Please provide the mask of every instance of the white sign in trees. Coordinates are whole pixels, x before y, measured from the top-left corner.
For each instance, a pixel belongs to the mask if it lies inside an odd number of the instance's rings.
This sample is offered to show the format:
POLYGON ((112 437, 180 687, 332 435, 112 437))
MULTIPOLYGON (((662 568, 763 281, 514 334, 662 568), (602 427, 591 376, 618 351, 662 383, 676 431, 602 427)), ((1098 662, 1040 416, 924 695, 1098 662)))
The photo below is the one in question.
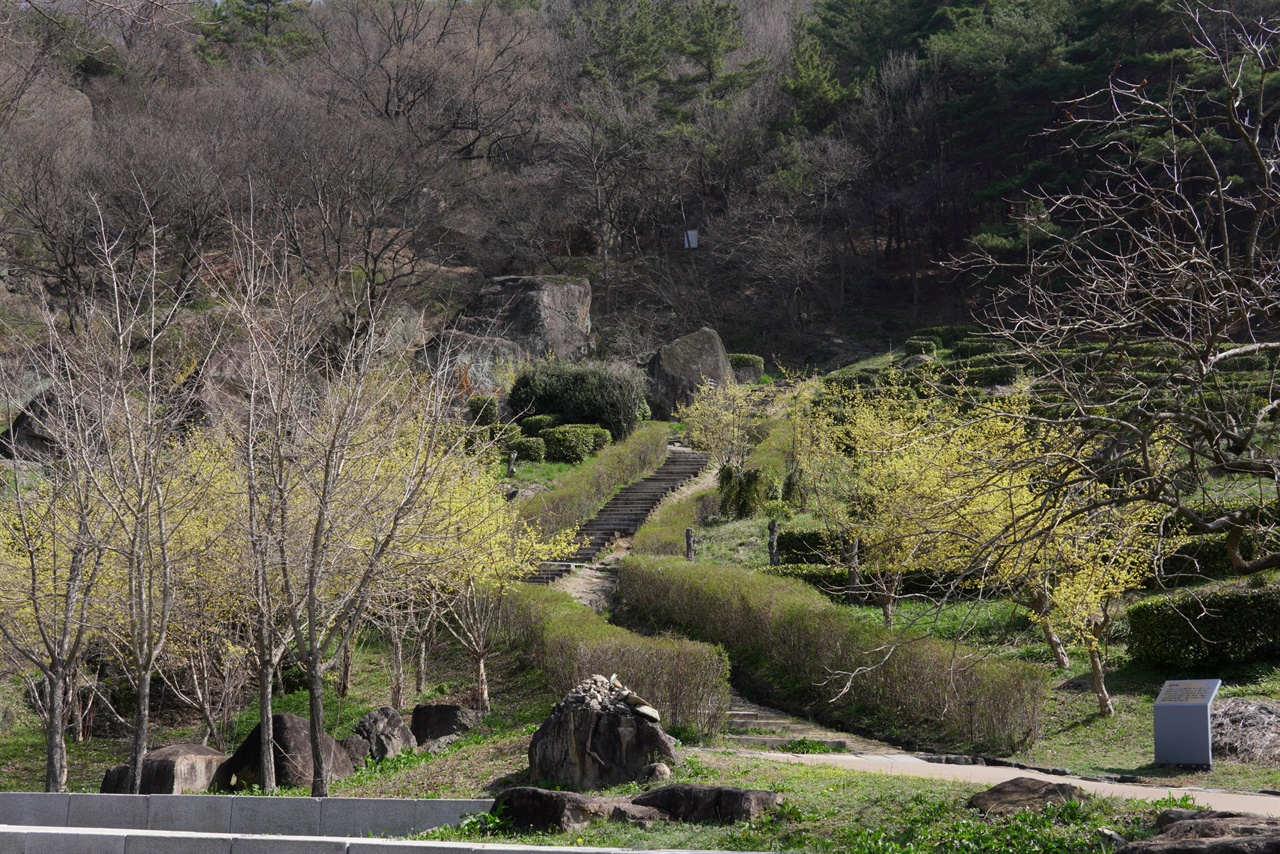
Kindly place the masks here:
POLYGON ((1221 685, 1221 680, 1208 680, 1179 680, 1166 682, 1156 700, 1154 710, 1155 764, 1160 765, 1188 765, 1212 767, 1211 704, 1221 685))

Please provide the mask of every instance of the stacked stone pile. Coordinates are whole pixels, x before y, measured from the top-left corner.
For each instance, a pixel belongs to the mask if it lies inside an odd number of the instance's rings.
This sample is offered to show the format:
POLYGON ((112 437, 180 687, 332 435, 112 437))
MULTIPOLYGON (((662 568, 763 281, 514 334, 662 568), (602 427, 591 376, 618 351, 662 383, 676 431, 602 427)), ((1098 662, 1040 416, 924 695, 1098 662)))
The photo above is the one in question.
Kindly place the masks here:
POLYGON ((599 789, 632 781, 655 779, 656 764, 670 764, 678 759, 673 740, 661 729, 659 712, 614 676, 593 675, 567 693, 532 738, 529 750, 532 779, 553 781, 558 785, 578 790, 599 789))
POLYGON ((625 715, 634 715, 656 723, 660 721, 660 713, 640 696, 624 686, 615 674, 608 678, 601 675, 592 675, 566 694, 555 711, 586 708, 596 712, 606 712, 625 715))

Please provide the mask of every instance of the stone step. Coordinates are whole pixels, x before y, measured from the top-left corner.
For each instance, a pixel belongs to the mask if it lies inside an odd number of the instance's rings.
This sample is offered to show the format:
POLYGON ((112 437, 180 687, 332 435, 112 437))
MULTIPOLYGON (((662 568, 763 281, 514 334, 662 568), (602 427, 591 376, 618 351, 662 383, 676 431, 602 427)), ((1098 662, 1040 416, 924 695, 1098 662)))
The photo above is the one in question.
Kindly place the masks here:
MULTIPOLYGON (((725 734, 725 739, 746 747, 768 750, 780 750, 802 738, 806 737, 802 735, 770 736, 725 734)), ((849 742, 838 739, 806 738, 810 742, 836 750, 849 750, 849 742)))

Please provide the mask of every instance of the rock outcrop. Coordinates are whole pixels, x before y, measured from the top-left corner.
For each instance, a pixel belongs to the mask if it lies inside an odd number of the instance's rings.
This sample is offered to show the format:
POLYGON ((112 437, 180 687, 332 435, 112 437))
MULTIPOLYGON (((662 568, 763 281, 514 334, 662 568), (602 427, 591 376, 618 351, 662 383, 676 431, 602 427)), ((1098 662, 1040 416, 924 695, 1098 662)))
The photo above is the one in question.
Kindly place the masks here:
POLYGON ((456 704, 419 704, 413 710, 410 726, 416 744, 429 752, 444 746, 462 734, 479 725, 483 718, 479 712, 456 704))
POLYGON ((738 789, 733 787, 675 784, 630 797, 604 797, 564 791, 554 791, 531 787, 516 787, 499 793, 491 812, 505 816, 518 829, 578 832, 597 819, 645 824, 654 821, 683 821, 727 824, 754 819, 783 803, 783 795, 775 792, 738 789))
POLYGON ((1266 817, 1228 812, 1174 809, 1163 811, 1157 819, 1157 826, 1161 832, 1148 839, 1129 843, 1118 849, 1116 854, 1223 854, 1273 854, 1280 851, 1280 818, 1266 817))
POLYGON ((484 285, 457 322, 458 331, 487 339, 502 339, 515 343, 528 357, 539 358, 549 353, 560 359, 576 359, 587 355, 591 348, 591 287, 586 279, 561 276, 508 276, 493 279, 484 285))
POLYGON ((660 348, 647 365, 650 382, 648 401, 654 420, 669 420, 677 407, 692 400, 693 395, 704 382, 711 381, 719 385, 735 381, 727 354, 719 336, 714 330, 705 327, 660 348))
POLYGON ((353 736, 342 740, 342 745, 349 755, 354 765, 359 766, 368 760, 379 761, 397 755, 407 748, 412 748, 417 744, 412 733, 397 710, 388 706, 383 706, 366 714, 356 725, 353 736))
POLYGON ((1060 804, 1070 802, 1084 802, 1090 799, 1089 793, 1079 787, 1065 783, 1058 783, 1027 777, 1017 777, 999 784, 990 789, 971 796, 967 805, 978 810, 985 815, 1004 815, 1027 809, 1039 810, 1049 803, 1060 804))
MULTIPOLYGON (((291 714, 277 714, 272 716, 274 753, 277 784, 281 786, 310 786, 314 773, 308 720, 291 714)), ((232 756, 219 767, 214 782, 221 791, 237 791, 258 783, 261 745, 261 726, 257 725, 232 756)), ((348 753, 330 736, 322 733, 321 740, 332 779, 339 779, 353 774, 354 766, 348 753)))
MULTIPOLYGON (((151 751, 143 759, 140 794, 176 794, 203 793, 209 789, 217 770, 228 758, 226 753, 204 745, 194 744, 174 744, 151 751)), ((105 773, 99 792, 106 794, 128 794, 128 764, 114 766, 105 773)))
POLYGON ((534 735, 529 750, 531 775, 536 780, 548 780, 573 789, 598 789, 642 779, 647 766, 660 761, 671 765, 678 760, 674 742, 661 728, 658 711, 614 678, 595 675, 584 681, 568 693, 534 735))

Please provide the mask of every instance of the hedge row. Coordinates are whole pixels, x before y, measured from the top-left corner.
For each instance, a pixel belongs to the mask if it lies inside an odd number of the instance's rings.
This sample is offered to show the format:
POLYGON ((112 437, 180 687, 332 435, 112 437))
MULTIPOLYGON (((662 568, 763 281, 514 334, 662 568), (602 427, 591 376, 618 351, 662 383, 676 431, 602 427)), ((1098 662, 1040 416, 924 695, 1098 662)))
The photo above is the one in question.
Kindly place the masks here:
POLYGON ((575 527, 589 520, 609 499, 620 488, 652 473, 665 459, 670 426, 662 422, 651 422, 638 429, 624 441, 610 445, 596 456, 558 480, 555 489, 530 497, 521 507, 520 514, 524 520, 537 524, 541 530, 549 534, 575 527))
POLYGON ((781 708, 838 724, 866 726, 951 747, 1004 753, 1022 748, 1036 739, 1045 688, 1041 673, 1032 665, 992 660, 971 649, 926 638, 898 636, 861 617, 856 611, 833 604, 803 582, 738 568, 632 556, 620 566, 617 615, 639 629, 672 631, 726 647, 737 679, 761 699, 781 708), (841 699, 831 702, 844 683, 837 673, 856 673, 841 699))
POLYGON ((1129 653, 1135 661, 1148 665, 1198 669, 1211 665, 1273 661, 1280 656, 1280 584, 1274 581, 1257 587, 1258 581, 1251 580, 1243 584, 1150 598, 1131 606, 1127 611, 1129 626, 1129 653))
POLYGON ((561 696, 592 674, 614 675, 658 709, 668 732, 685 730, 704 737, 716 734, 723 725, 729 702, 729 661, 722 647, 671 636, 643 636, 611 624, 564 593, 530 585, 522 585, 512 595, 509 630, 516 642, 523 646, 533 664, 547 676, 553 689, 561 696))
POLYGON ((753 354, 739 353, 729 353, 728 357, 731 368, 738 370, 751 370, 762 374, 764 370, 764 361, 763 357, 753 354))

